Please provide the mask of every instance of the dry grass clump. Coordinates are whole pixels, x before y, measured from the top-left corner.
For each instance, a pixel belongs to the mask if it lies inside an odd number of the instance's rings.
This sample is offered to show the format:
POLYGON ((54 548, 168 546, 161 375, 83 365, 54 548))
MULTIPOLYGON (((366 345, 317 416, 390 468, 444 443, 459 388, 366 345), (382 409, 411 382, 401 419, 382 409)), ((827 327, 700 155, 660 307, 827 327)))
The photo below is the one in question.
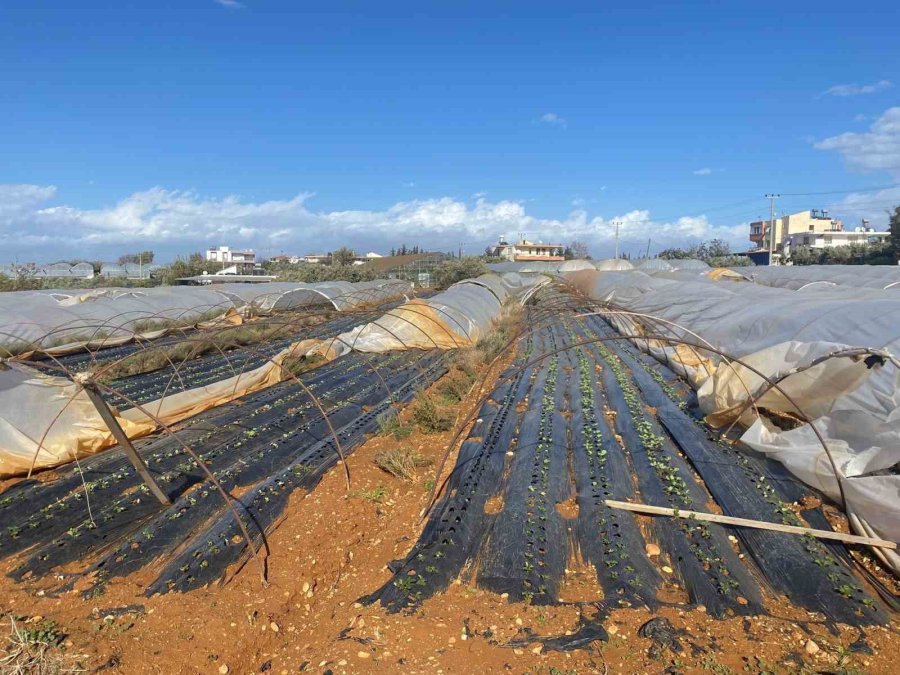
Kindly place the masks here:
POLYGON ((7 675, 60 675, 68 673, 80 673, 85 671, 61 650, 61 644, 65 636, 57 627, 54 621, 48 619, 29 625, 28 621, 11 615, 6 617, 10 625, 10 632, 0 654, 0 673, 7 675))
POLYGON ((489 364, 508 347, 509 343, 518 332, 521 326, 523 311, 521 306, 517 304, 509 306, 499 320, 495 322, 490 333, 479 340, 475 347, 482 364, 489 364))
POLYGON ((423 456, 414 449, 407 447, 401 447, 380 451, 375 455, 374 462, 380 469, 402 480, 412 480, 416 475, 418 469, 430 465, 431 460, 423 456))

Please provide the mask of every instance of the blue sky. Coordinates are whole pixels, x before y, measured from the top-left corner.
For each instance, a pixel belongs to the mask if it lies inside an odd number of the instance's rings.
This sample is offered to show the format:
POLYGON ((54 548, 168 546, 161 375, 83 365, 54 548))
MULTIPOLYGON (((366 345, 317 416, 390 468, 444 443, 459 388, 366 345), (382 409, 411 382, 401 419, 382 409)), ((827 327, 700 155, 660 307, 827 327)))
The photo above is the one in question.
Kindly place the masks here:
POLYGON ((764 192, 803 193, 780 200, 779 212, 823 207, 852 224, 865 215, 882 226, 886 207, 899 202, 900 164, 900 12, 894 3, 866 3, 864 11, 846 3, 644 3, 414 2, 305 3, 286 0, 199 0, 84 2, 8 0, 0 8, 0 257, 43 260, 65 257, 112 257, 135 248, 155 248, 164 259, 216 244, 254 247, 263 253, 324 251, 343 244, 383 251, 398 243, 479 252, 500 234, 556 241, 587 240, 596 258, 611 254, 612 221, 622 221, 623 249, 685 245, 718 235, 746 248, 745 222, 768 215, 764 192))

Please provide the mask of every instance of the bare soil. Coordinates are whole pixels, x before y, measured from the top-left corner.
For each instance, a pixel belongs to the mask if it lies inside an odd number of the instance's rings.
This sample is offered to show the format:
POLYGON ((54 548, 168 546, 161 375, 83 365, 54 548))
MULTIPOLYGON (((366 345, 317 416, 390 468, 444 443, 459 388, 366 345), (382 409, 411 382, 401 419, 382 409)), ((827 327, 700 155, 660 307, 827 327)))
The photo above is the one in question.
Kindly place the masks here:
MULTIPOLYGON (((409 553, 422 529, 420 517, 438 463, 453 433, 424 435, 417 431, 401 441, 389 436, 374 437, 348 458, 353 483, 348 493, 342 467, 336 466, 312 493, 293 495, 281 524, 268 539, 268 586, 264 586, 253 561, 234 571, 227 583, 185 593, 143 598, 143 588, 154 576, 151 569, 111 582, 105 595, 86 601, 75 591, 53 596, 48 581, 20 585, 0 577, 0 614, 52 618, 67 635, 63 648, 88 672, 119 673, 451 673, 496 672, 557 674, 584 673, 760 673, 764 672, 895 673, 898 650, 897 624, 866 629, 865 640, 872 654, 851 651, 861 632, 842 625, 837 635, 829 633, 820 618, 773 598, 769 603, 770 616, 715 620, 701 608, 688 608, 685 594, 674 578, 664 586, 664 600, 671 604, 654 613, 644 609, 615 609, 602 620, 610 639, 570 653, 545 650, 537 637, 570 634, 595 617, 602 594, 593 571, 572 551, 562 595, 565 604, 545 607, 511 602, 460 580, 410 613, 393 614, 358 601, 391 579, 388 563, 409 553), (373 461, 378 452, 399 445, 411 446, 434 463, 404 482, 380 470, 373 461), (652 641, 637 634, 642 624, 656 617, 666 617, 680 634, 681 652, 651 652, 652 641)), ((667 560, 654 556, 665 577, 667 560)))

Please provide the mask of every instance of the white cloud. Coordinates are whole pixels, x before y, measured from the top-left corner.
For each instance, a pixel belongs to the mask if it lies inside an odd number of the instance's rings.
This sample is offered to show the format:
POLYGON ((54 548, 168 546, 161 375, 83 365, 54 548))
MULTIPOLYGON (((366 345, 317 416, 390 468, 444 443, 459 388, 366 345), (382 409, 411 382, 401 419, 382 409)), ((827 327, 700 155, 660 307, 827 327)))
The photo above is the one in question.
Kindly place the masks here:
POLYGON ((844 97, 871 94, 888 89, 892 87, 892 83, 887 80, 881 80, 871 84, 860 85, 856 84, 848 84, 836 85, 831 87, 821 94, 828 95, 840 97, 844 97))
POLYGON ((853 193, 846 196, 839 201, 829 204, 829 212, 842 219, 846 228, 852 228, 860 225, 861 220, 865 219, 870 221, 869 226, 879 230, 887 230, 889 223, 889 212, 893 212, 894 207, 900 205, 900 187, 891 187, 876 192, 858 193, 853 193))
POLYGON ((848 164, 864 171, 887 171, 900 177, 900 106, 887 109, 870 127, 870 131, 863 133, 849 132, 827 138, 814 144, 815 148, 822 150, 835 150, 841 153, 848 164))
POLYGON ((565 129, 567 125, 565 118, 562 117, 556 113, 552 112, 548 112, 540 116, 538 122, 552 126, 556 126, 565 129))
POLYGON ((213 0, 218 4, 224 7, 231 9, 241 9, 245 7, 245 5, 237 0, 213 0))
POLYGON ((654 221, 648 210, 635 210, 611 217, 593 216, 578 207, 562 218, 540 218, 528 213, 523 202, 507 200, 489 201, 483 195, 467 202, 448 197, 402 201, 382 210, 316 211, 309 207, 310 193, 301 193, 289 199, 253 202, 235 196, 208 198, 189 191, 166 190, 158 187, 129 195, 112 205, 94 209, 48 204, 58 196, 54 186, 0 185, 0 248, 10 259, 18 254, 33 256, 43 261, 60 258, 112 255, 138 247, 154 248, 165 259, 214 245, 248 246, 265 253, 271 249, 295 253, 328 251, 345 244, 358 249, 386 250, 401 243, 416 244, 428 249, 450 250, 462 241, 487 245, 501 236, 527 231, 532 238, 564 242, 576 237, 588 242, 595 257, 611 255, 615 220, 620 221, 620 249, 636 254, 651 236, 655 247, 682 246, 719 236, 744 249, 745 226, 716 226, 705 217, 685 217, 665 222, 654 221))
POLYGON ((707 176, 713 174, 713 169, 706 167, 692 171, 693 174, 699 176, 707 176))

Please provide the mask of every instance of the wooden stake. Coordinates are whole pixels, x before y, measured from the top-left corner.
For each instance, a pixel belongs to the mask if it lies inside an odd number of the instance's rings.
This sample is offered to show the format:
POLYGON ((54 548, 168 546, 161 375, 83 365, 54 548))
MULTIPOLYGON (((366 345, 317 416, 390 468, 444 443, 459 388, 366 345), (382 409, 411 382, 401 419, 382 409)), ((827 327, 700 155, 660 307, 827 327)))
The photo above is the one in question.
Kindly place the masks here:
POLYGON ((101 418, 139 474, 155 497, 165 506, 170 506, 172 502, 155 481, 148 468, 133 446, 100 392, 92 382, 88 381, 81 382, 85 392, 93 404, 101 418))
POLYGON ((605 500, 606 505, 613 508, 650 515, 659 515, 745 527, 802 535, 809 535, 822 539, 830 539, 850 543, 866 545, 881 548, 896 550, 898 546, 896 542, 826 530, 821 530, 735 517, 717 514, 694 511, 612 500, 605 500))

